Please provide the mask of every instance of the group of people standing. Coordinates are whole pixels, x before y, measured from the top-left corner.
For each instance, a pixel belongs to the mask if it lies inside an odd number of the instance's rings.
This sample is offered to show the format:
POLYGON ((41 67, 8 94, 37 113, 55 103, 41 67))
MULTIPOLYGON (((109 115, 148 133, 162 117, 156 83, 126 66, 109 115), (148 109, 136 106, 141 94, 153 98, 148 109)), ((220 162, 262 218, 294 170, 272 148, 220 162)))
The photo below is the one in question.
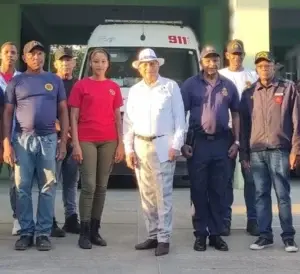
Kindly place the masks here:
POLYGON ((106 72, 110 65, 110 55, 103 49, 96 49, 89 54, 89 64, 91 76, 78 81, 73 78, 73 70, 76 64, 71 48, 60 48, 54 53, 56 73, 43 71, 45 59, 45 48, 39 41, 30 41, 24 47, 22 56, 27 68, 24 73, 16 72, 15 65, 19 54, 16 45, 10 42, 3 44, 1 48, 1 93, 2 120, 1 135, 3 142, 3 160, 9 165, 13 186, 10 191, 14 219, 13 235, 19 234, 20 238, 15 243, 15 250, 26 250, 35 243, 37 249, 42 251, 51 250, 50 236, 57 237, 64 237, 66 232, 80 234, 78 243, 81 248, 90 248, 94 245, 105 246, 106 242, 99 233, 102 212, 104 204, 108 179, 113 163, 121 161, 124 157, 120 108, 123 102, 119 86, 112 81, 106 78, 106 72), (62 196, 65 212, 65 223, 62 229, 58 227, 55 217, 54 202, 58 182, 62 183, 62 196), (34 223, 32 201, 32 185, 37 182, 39 193, 36 221, 34 223), (77 184, 80 172, 82 185, 79 206, 80 224, 78 220, 76 202, 77 184))
POLYGON ((175 82, 159 75, 159 67, 163 65, 165 60, 156 56, 153 50, 145 49, 140 52, 139 59, 133 63, 144 79, 130 89, 124 117, 124 142, 127 165, 135 170, 148 232, 148 238, 136 246, 137 250, 155 248, 155 255, 160 256, 169 253, 172 230, 172 189, 176 155, 181 154, 186 157, 191 188, 191 199, 193 210, 192 222, 195 236, 194 251, 206 251, 208 237, 210 246, 221 251, 228 251, 229 247, 222 237, 230 235, 231 229, 231 208, 233 201, 233 180, 237 159, 240 162, 245 186, 244 194, 247 211, 247 220, 246 231, 251 235, 259 238, 249 247, 253 250, 260 250, 273 244, 271 187, 274 186, 277 197, 281 227, 283 231, 281 235, 286 252, 297 252, 298 248, 294 240, 295 232, 293 225, 291 205, 289 176, 290 170, 299 167, 300 113, 300 93, 293 82, 275 77, 276 70, 275 61, 271 53, 264 51, 257 53, 254 60, 256 71, 252 71, 243 67, 245 52, 243 42, 236 39, 228 43, 225 54, 229 64, 226 68, 220 69, 221 54, 212 46, 205 46, 200 53, 200 73, 187 79, 180 88, 175 82), (188 132, 185 137, 185 118, 188 111, 190 115, 188 132))
POLYGON ((159 75, 159 69, 166 60, 158 58, 152 49, 143 49, 131 66, 140 72, 142 80, 130 89, 123 119, 120 111, 123 101, 119 86, 106 76, 111 64, 109 52, 101 48, 93 49, 89 54, 88 64, 90 71, 89 76, 77 82, 72 76, 75 60, 69 48, 60 48, 55 54, 56 74, 44 71, 45 47, 37 41, 28 42, 23 48, 23 59, 28 69, 22 73, 17 72, 14 67, 18 54, 16 46, 8 41, 1 48, 1 78, 3 119, 3 159, 11 168, 14 179, 11 197, 15 197, 14 216, 21 227, 17 230, 20 236, 15 245, 15 250, 26 250, 35 243, 38 250, 51 250, 50 236, 64 236, 65 232, 80 233, 78 245, 84 249, 91 249, 92 245, 107 246, 106 242, 99 233, 108 180, 113 164, 125 159, 127 166, 135 171, 149 238, 135 246, 136 250, 155 249, 155 256, 161 256, 169 253, 172 230, 172 201, 173 179, 177 156, 181 154, 186 157, 191 186, 191 200, 194 211, 192 218, 195 238, 194 250, 205 251, 208 244, 218 250, 227 251, 228 246, 221 236, 229 236, 231 228, 231 208, 233 201, 233 179, 238 153, 245 184, 245 199, 247 210, 247 232, 259 238, 249 248, 257 250, 273 244, 271 189, 273 183, 277 195, 283 242, 287 252, 299 251, 294 239, 290 194, 289 171, 300 164, 300 95, 294 83, 275 77, 275 61, 270 52, 259 52, 255 58, 256 72, 245 69, 243 63, 245 52, 242 40, 232 40, 227 45, 226 56, 230 66, 220 70, 221 54, 212 46, 204 47, 200 55, 200 73, 186 80, 180 88, 175 81, 159 75), (55 218, 54 206, 56 187, 60 180, 63 186, 63 199, 66 220, 63 229, 58 228, 55 218), (39 188, 37 219, 34 224, 31 196, 32 186, 36 180, 39 188), (80 169, 82 187, 79 202, 79 223, 76 205, 76 192, 80 169), (190 112, 189 129, 186 135, 186 112, 190 112))

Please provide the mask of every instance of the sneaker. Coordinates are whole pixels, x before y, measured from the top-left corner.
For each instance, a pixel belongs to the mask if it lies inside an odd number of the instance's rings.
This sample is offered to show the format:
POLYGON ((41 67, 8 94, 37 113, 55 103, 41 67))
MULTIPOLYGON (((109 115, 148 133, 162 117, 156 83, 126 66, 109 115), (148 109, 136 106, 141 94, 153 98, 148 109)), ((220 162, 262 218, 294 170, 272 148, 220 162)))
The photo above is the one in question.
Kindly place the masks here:
POLYGON ((298 248, 294 240, 292 239, 286 239, 288 240, 284 240, 285 250, 287 252, 297 252, 298 250, 298 248))
POLYGON ((20 234, 20 229, 21 231, 20 223, 19 225, 18 219, 14 219, 13 223, 12 234, 14 236, 16 236, 20 234))
POLYGON ((250 245, 250 249, 255 250, 261 250, 265 248, 266 247, 272 246, 274 242, 272 241, 274 240, 266 239, 261 237, 260 236, 254 244, 250 245))

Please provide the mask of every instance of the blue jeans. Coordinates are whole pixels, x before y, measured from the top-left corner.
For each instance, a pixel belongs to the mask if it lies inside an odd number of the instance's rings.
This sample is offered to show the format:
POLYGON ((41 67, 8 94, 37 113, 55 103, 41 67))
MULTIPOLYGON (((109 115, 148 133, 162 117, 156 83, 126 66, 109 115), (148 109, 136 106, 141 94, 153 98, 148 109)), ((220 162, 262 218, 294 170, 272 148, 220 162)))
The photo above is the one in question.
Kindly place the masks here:
POLYGON ((79 178, 79 173, 78 164, 72 157, 73 146, 69 145, 67 147, 67 153, 65 159, 62 161, 58 161, 56 166, 56 170, 57 182, 62 183, 62 198, 64 206, 65 218, 67 218, 72 215, 77 213, 76 204, 77 189, 77 185, 79 178))
POLYGON ((251 153, 251 164, 256 190, 256 205, 259 229, 261 237, 272 240, 273 239, 272 226, 272 208, 271 189, 273 184, 276 194, 279 212, 279 216, 282 232, 281 236, 283 240, 290 239, 294 239, 295 231, 293 225, 293 221, 291 208, 290 187, 289 176, 290 172, 289 157, 289 152, 286 150, 275 149, 273 150, 269 150, 251 153))
POLYGON ((17 200, 16 188, 14 178, 14 169, 8 165, 9 177, 12 183, 11 184, 9 192, 10 198, 11 210, 12 208, 13 214, 13 218, 15 219, 17 218, 16 211, 16 198, 17 200))
POLYGON ((17 193, 17 215, 21 228, 20 234, 33 236, 35 233, 37 237, 43 235, 49 236, 51 231, 53 220, 54 196, 55 198, 56 184, 55 172, 56 170, 56 159, 57 137, 56 133, 45 136, 36 136, 24 133, 22 134, 16 134, 13 140, 13 146, 16 154, 15 177, 15 181, 17 193), (38 205, 37 209, 36 224, 34 223, 33 216, 32 193, 33 182, 35 170, 38 178, 37 182, 39 190, 38 205))
MULTIPOLYGON (((247 213, 247 220, 256 220, 257 218, 255 202, 255 186, 252 174, 252 172, 248 170, 245 170, 241 165, 241 169, 244 181, 244 197, 247 213)), ((233 188, 234 174, 236 166, 236 159, 230 159, 230 174, 228 183, 226 191, 225 202, 224 211, 225 209, 224 218, 224 222, 228 222, 231 223, 232 217, 232 205, 234 201, 234 192, 233 188)))

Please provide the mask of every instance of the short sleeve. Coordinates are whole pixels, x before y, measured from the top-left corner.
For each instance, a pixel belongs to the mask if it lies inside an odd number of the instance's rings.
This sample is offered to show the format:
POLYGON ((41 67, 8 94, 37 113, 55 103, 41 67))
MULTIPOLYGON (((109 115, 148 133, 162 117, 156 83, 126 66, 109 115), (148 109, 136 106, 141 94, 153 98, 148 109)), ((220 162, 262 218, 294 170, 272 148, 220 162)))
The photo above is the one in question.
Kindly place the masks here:
POLYGON ((16 93, 15 95, 16 82, 13 80, 9 82, 5 90, 4 95, 5 99, 4 100, 6 104, 11 104, 15 105, 16 103, 16 93))
POLYGON ((80 108, 82 99, 82 92, 81 81, 77 81, 72 88, 69 96, 68 103, 69 106, 72 107, 76 108, 80 108))
POLYGON ((116 91, 114 99, 114 105, 113 103, 114 110, 115 110, 123 106, 123 100, 120 88, 117 84, 116 89, 116 91))
POLYGON ((233 83, 232 85, 230 85, 231 90, 232 88, 232 97, 230 102, 230 106, 229 106, 231 111, 234 112, 239 112, 240 104, 239 94, 237 89, 235 85, 233 83))
POLYGON ((58 82, 59 82, 58 87, 58 96, 57 101, 60 102, 67 99, 66 94, 65 88, 62 80, 59 77, 58 82))

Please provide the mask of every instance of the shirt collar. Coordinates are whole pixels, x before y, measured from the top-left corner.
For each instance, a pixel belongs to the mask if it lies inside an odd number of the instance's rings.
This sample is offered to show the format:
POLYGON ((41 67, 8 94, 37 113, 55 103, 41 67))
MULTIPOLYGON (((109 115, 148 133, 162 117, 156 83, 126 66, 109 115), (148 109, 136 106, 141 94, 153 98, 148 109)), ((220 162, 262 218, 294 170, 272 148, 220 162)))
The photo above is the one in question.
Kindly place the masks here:
MULTIPOLYGON (((162 78, 159 74, 158 77, 157 81, 151 86, 151 88, 152 88, 161 84, 162 84, 162 78)), ((147 85, 144 80, 144 78, 141 82, 141 83, 143 86, 150 87, 149 85, 147 85)))
MULTIPOLYGON (((278 87, 279 83, 278 77, 277 79, 275 76, 267 88, 276 87, 278 87)), ((256 89, 259 90, 263 89, 266 87, 262 85, 259 79, 257 82, 257 84, 256 89)))
MULTIPOLYGON (((201 82, 203 82, 207 85, 209 84, 210 86, 210 83, 205 80, 203 75, 203 71, 201 71, 198 76, 201 82)), ((220 84, 224 79, 224 77, 220 74, 218 73, 220 72, 217 72, 218 76, 218 78, 216 82, 216 86, 220 84)))

